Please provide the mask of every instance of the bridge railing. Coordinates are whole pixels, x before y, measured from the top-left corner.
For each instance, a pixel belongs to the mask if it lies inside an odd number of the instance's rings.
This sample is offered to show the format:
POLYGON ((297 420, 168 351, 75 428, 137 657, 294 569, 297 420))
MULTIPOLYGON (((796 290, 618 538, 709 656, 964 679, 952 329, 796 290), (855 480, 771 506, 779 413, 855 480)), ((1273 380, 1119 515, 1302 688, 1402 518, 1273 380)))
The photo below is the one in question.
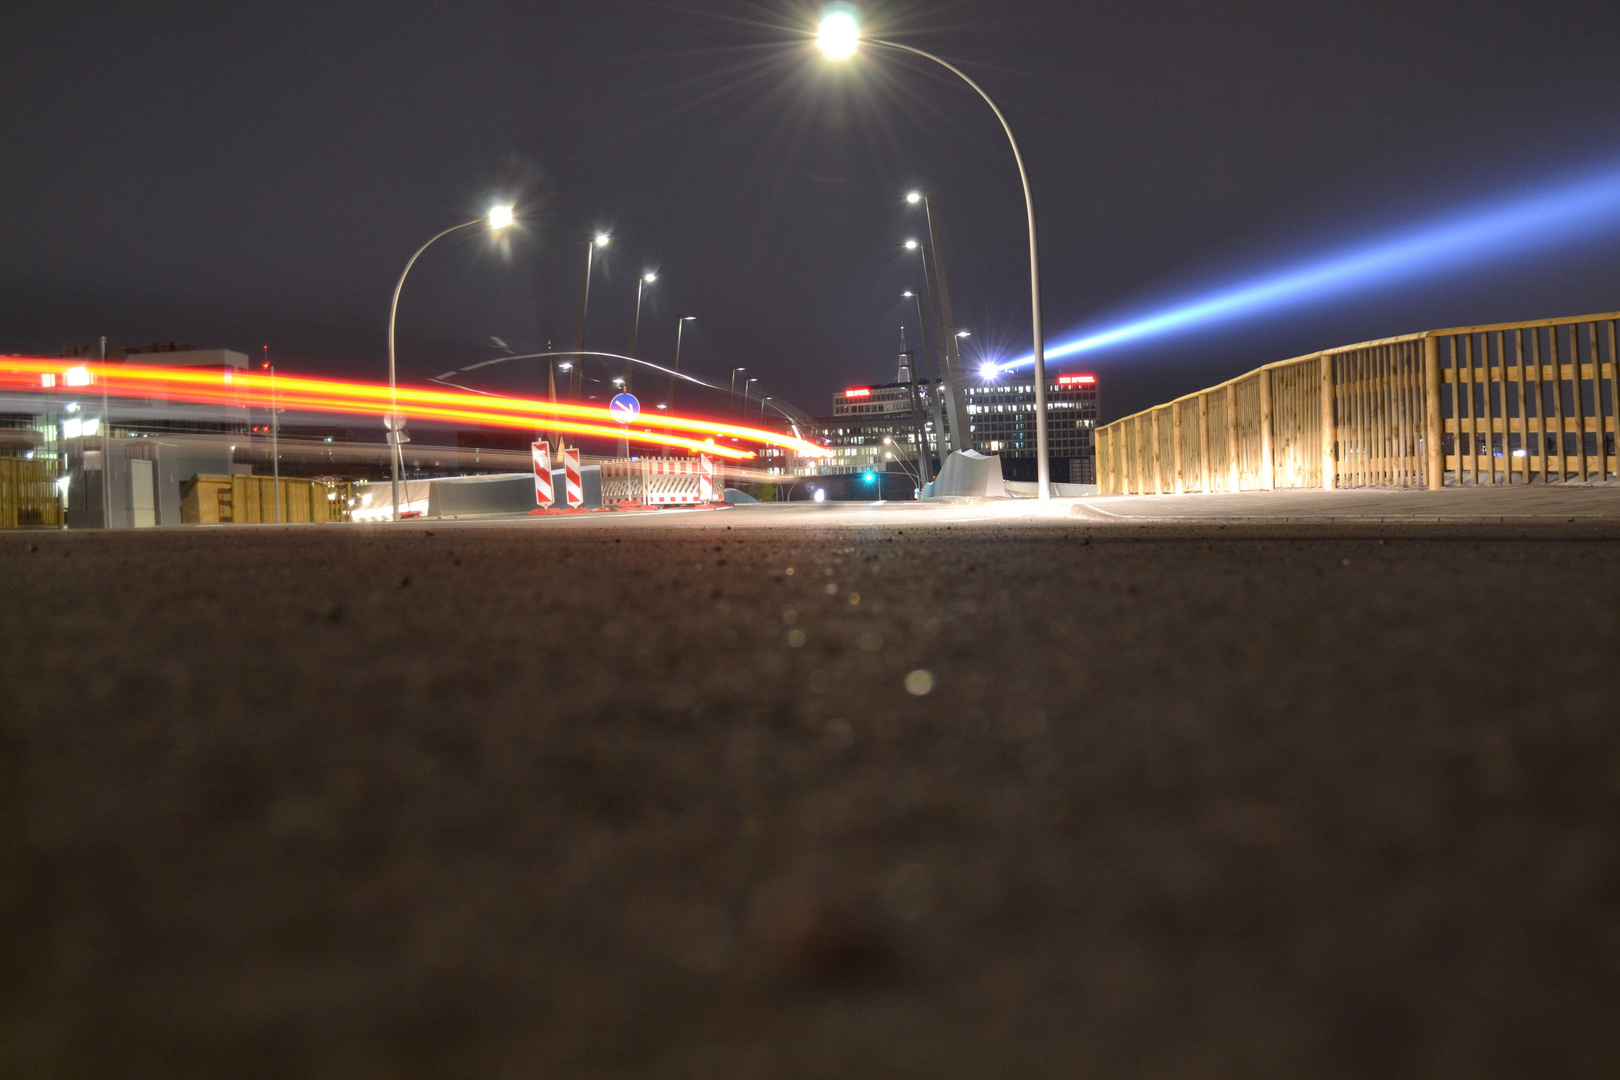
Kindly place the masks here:
POLYGON ((1174 493, 1315 488, 1400 487, 1602 480, 1620 471, 1616 444, 1620 397, 1620 312, 1588 316, 1437 330, 1345 346, 1266 365, 1247 374, 1102 426, 1096 439, 1099 489, 1104 494, 1174 493))

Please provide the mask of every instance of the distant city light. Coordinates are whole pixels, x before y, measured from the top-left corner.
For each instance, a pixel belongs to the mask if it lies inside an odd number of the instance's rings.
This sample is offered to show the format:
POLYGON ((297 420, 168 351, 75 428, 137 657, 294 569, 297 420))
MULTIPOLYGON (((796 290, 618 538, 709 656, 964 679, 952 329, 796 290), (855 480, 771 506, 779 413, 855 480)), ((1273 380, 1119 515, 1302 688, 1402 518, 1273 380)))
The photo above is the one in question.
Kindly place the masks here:
POLYGON ((870 388, 855 388, 844 391, 845 398, 860 397, 866 397, 870 396, 871 392, 870 388))
POLYGON ((1060 385, 1088 385, 1093 384, 1097 381, 1094 375, 1072 375, 1059 377, 1057 381, 1060 385))
POLYGON ((996 364, 992 363, 986 363, 981 367, 980 372, 981 378, 987 381, 994 381, 998 376, 1000 370, 996 364))

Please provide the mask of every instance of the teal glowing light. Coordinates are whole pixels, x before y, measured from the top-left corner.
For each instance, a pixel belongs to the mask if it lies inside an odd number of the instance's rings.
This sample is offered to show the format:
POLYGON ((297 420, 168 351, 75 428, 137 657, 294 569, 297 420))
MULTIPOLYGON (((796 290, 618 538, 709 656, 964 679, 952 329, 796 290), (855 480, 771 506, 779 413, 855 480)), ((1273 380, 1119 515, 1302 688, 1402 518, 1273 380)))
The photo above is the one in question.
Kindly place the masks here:
MULTIPOLYGON (((1611 165, 1606 170, 1526 195, 1479 205, 1436 223, 1387 236, 1368 244, 1342 250, 1319 260, 1282 268, 1254 280, 1047 347, 1046 358, 1053 360, 1341 294, 1389 286, 1420 277, 1473 268, 1536 250, 1592 241, 1620 227, 1620 167, 1611 165)), ((1033 354, 998 365, 1002 370, 1033 364, 1033 354)))

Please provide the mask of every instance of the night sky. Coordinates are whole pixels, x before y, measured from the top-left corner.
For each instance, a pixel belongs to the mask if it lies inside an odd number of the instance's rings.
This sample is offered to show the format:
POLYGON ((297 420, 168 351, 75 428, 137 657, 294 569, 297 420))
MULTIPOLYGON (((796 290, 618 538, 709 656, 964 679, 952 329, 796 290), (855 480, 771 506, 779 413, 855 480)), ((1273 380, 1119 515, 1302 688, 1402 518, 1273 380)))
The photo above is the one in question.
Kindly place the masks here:
MULTIPOLYGON (((906 288, 921 284, 915 259, 899 246, 922 222, 901 196, 916 185, 935 191, 958 322, 975 333, 968 353, 1019 354, 1029 346, 1023 207, 1009 151, 992 115, 965 86, 919 62, 871 52, 833 68, 806 41, 821 7, 791 2, 255 3, 82 4, 21 0, 0 12, 0 352, 55 352, 105 333, 123 345, 164 338, 253 352, 267 342, 286 370, 385 378, 388 298, 405 259, 434 232, 515 199, 526 227, 501 246, 473 233, 429 250, 407 284, 399 323, 401 374, 408 382, 498 355, 492 336, 521 351, 572 344, 582 242, 598 228, 614 233, 593 290, 587 347, 623 351, 639 272, 660 272, 644 313, 643 356, 667 363, 678 311, 695 314, 682 365, 721 382, 737 363, 806 410, 825 415, 835 388, 892 379, 906 288)), ((998 99, 1025 148, 1041 222, 1048 335, 1053 340, 1466 204, 1620 159, 1620 3, 1016 2, 894 2, 863 4, 869 29, 957 60, 998 99)), ((1089 355, 1061 365, 1101 375, 1106 419, 1292 354, 1415 329, 1620 309, 1620 237, 1597 230, 1577 244, 1089 355)), ((538 368, 523 368, 487 384, 542 389, 538 368)))

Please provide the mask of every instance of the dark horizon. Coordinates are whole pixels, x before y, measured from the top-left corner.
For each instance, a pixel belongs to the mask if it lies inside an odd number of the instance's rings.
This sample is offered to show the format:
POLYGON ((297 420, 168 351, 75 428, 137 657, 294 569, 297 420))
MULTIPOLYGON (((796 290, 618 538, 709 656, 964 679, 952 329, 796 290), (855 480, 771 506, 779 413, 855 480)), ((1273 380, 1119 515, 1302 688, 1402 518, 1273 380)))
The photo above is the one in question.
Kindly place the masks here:
MULTIPOLYGON (((920 283, 899 243, 921 227, 902 195, 918 185, 935 191, 958 322, 1005 356, 1029 348, 1022 206, 1010 156, 995 120, 967 88, 915 62, 869 54, 832 70, 798 35, 813 26, 820 5, 779 2, 682 5, 621 0, 585 6, 346 4, 287 12, 268 5, 142 7, 109 13, 73 3, 16 9, 2 19, 6 203, 0 210, 0 352, 56 352, 106 333, 123 346, 170 338, 253 353, 266 343, 287 369, 382 378, 388 298, 405 259, 433 233, 507 198, 519 202, 527 227, 504 246, 469 236, 434 247, 413 272, 400 308, 400 371, 407 382, 495 355, 494 336, 521 352, 572 345, 580 244, 599 227, 615 234, 593 286, 587 348, 623 351, 638 273, 659 270, 642 319, 643 356, 667 363, 677 312, 693 312, 682 365, 715 380, 744 363, 770 393, 822 415, 837 388, 890 380, 905 308, 899 291, 920 283)), ((957 61, 998 99, 1024 146, 1040 214, 1048 342, 1216 285, 1612 160, 1620 131, 1620 72, 1609 57, 1620 13, 1606 4, 1377 4, 1303 10, 1280 5, 1097 5, 962 2, 863 4, 870 28, 957 61)), ((1590 237, 1530 255, 1059 362, 1102 378, 1105 416, 1115 417, 1272 360, 1358 340, 1445 326, 1620 308, 1620 249, 1595 229, 1590 237)))

